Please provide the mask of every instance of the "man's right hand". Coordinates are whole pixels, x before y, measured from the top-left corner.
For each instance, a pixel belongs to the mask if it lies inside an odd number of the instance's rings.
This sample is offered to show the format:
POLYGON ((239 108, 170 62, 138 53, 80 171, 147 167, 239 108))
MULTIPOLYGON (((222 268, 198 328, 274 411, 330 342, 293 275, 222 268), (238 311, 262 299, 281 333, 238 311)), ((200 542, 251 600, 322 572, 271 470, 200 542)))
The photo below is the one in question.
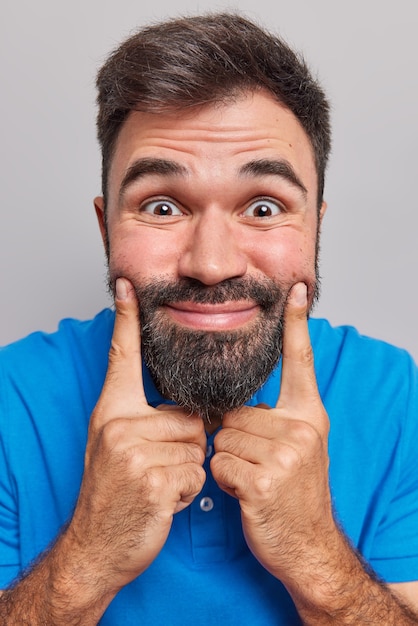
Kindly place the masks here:
POLYGON ((101 395, 91 417, 85 461, 85 469, 79 496, 72 520, 49 551, 18 584, 0 596, 0 623, 15 626, 23 624, 57 624, 95 626, 117 592, 146 569, 156 557, 166 541, 174 514, 189 505, 204 486, 205 474, 202 466, 205 458, 206 438, 202 419, 174 406, 165 406, 155 409, 148 405, 143 388, 138 307, 133 287, 125 278, 117 281, 116 315, 107 375, 101 395))
POLYGON ((168 536, 174 514, 188 506, 202 489, 205 479, 205 473, 202 466, 205 458, 206 439, 202 418, 174 406, 166 406, 155 409, 148 405, 143 388, 139 320, 137 300, 131 282, 119 277, 116 290, 116 316, 107 374, 102 392, 91 418, 86 452, 84 476, 76 509, 66 534, 70 544, 74 544, 97 581, 112 595, 144 571, 158 555, 168 536))

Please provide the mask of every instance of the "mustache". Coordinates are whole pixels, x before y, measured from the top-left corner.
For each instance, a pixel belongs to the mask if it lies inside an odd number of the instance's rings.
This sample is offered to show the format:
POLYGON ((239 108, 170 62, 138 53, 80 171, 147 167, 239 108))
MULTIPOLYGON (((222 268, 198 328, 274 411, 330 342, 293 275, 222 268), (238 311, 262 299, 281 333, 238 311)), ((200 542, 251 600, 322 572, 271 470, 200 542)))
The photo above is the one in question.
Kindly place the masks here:
POLYGON ((287 299, 288 291, 284 292, 275 282, 267 278, 259 280, 251 277, 242 277, 244 278, 229 279, 212 286, 207 286, 194 279, 182 278, 175 282, 159 279, 142 286, 136 285, 135 290, 138 300, 153 308, 175 302, 188 301, 201 304, 220 304, 228 301, 251 300, 257 303, 260 307, 268 309, 276 305, 278 300, 287 299))

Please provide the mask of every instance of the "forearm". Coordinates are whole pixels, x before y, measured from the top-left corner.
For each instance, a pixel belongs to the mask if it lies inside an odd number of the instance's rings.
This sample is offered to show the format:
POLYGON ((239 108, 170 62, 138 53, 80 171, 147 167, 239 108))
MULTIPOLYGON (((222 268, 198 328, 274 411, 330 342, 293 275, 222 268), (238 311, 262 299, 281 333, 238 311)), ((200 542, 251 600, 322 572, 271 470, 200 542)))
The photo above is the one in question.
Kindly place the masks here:
POLYGON ((51 549, 26 576, 0 596, 0 623, 10 626, 56 626, 60 625, 71 626, 95 626, 115 594, 110 592, 94 573, 94 564, 86 563, 85 558, 75 550, 67 535, 63 534, 51 549))
POLYGON ((343 537, 344 550, 339 553, 338 565, 333 559, 325 560, 315 569, 309 587, 293 586, 290 590, 302 621, 305 626, 348 625, 354 625, 358 626, 363 624, 381 626, 408 626, 418 624, 418 615, 400 601, 383 582, 379 581, 375 575, 355 552, 343 537))

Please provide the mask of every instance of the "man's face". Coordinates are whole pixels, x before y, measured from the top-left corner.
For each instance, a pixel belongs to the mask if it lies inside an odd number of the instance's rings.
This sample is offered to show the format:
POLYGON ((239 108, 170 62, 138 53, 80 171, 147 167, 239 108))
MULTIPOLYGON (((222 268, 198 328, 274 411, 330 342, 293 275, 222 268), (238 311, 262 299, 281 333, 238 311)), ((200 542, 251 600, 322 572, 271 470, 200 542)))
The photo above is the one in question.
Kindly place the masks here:
POLYGON ((217 422, 224 412, 242 405, 267 378, 280 356, 283 311, 290 287, 301 280, 307 284, 310 301, 314 298, 316 286, 316 257, 318 224, 316 171, 310 142, 296 118, 269 95, 262 92, 240 98, 228 104, 204 107, 193 111, 169 114, 131 113, 121 130, 110 170, 108 185, 107 226, 104 219, 102 198, 95 199, 103 236, 107 231, 110 284, 119 276, 127 277, 135 286, 140 306, 144 356, 156 383, 165 396, 217 422))

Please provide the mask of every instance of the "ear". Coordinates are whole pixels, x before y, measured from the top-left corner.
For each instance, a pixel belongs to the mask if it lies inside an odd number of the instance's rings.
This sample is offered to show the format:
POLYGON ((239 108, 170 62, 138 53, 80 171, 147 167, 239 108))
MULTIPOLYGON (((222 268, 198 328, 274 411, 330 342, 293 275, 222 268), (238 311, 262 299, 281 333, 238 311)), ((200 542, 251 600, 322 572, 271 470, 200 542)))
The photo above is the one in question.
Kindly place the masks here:
POLYGON ((319 213, 319 226, 321 226, 323 218, 326 212, 327 208, 327 203, 324 201, 323 200, 319 213))
POLYGON ((107 233, 105 213, 104 199, 100 195, 94 199, 94 205, 99 226, 103 242, 106 248, 107 242, 107 233))

